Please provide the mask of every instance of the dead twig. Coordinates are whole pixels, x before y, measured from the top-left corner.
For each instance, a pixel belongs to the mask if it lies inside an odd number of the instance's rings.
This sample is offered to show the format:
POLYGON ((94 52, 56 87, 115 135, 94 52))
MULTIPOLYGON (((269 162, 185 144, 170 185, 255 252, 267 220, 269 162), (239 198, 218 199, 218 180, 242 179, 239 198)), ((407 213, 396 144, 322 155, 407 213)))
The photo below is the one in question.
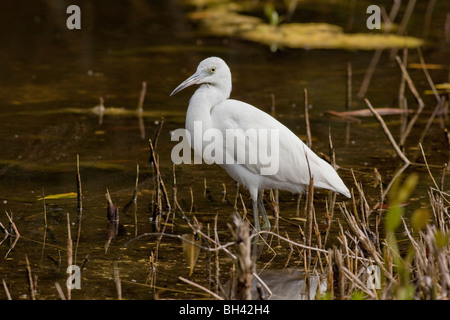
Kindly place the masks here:
POLYGON ((411 163, 409 160, 401 150, 399 146, 397 144, 395 140, 389 130, 383 119, 372 106, 369 100, 366 98, 364 100, 367 105, 375 117, 379 122, 382 127, 384 132, 388 138, 391 143, 391 144, 398 155, 405 163, 409 165, 411 163))
POLYGON ((171 207, 168 194, 163 180, 161 176, 161 175, 158 162, 155 155, 155 150, 151 139, 149 139, 150 157, 150 158, 149 162, 152 163, 159 183, 159 187, 161 188, 164 198, 166 204, 168 208, 168 211, 171 211, 171 207))
POLYGON ((312 142, 310 125, 309 116, 309 110, 308 97, 308 93, 306 88, 304 88, 305 114, 306 133, 307 135, 307 145, 310 149, 312 146, 312 142))
POLYGON ((29 285, 29 287, 31 298, 32 300, 36 300, 36 290, 32 277, 32 275, 30 263, 28 257, 27 253, 25 256, 25 257, 27 273, 29 285))
POLYGON ((220 296, 208 289, 194 282, 184 278, 180 276, 178 279, 184 282, 202 290, 214 297, 215 299, 220 300, 224 300, 224 298, 220 297, 220 296))
POLYGON ((413 83, 413 82, 407 71, 405 66, 398 55, 396 55, 396 59, 399 65, 403 75, 405 78, 411 91, 419 104, 419 106, 416 112, 413 117, 408 124, 401 138, 400 145, 403 146, 415 123, 422 112, 425 106, 425 105, 413 83))

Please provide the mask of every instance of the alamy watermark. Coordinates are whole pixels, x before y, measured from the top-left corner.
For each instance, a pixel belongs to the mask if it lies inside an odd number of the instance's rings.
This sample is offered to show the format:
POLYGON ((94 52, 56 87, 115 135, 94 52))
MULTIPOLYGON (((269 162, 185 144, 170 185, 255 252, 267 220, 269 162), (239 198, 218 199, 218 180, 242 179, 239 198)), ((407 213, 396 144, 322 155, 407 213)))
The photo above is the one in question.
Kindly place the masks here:
POLYGON ((195 121, 192 135, 188 130, 179 128, 173 131, 171 137, 171 141, 181 141, 173 147, 171 154, 171 159, 174 164, 201 164, 202 160, 208 164, 242 164, 255 165, 261 175, 273 175, 278 172, 280 159, 279 158, 280 145, 279 136, 279 129, 248 129, 244 131, 243 129, 225 129, 225 137, 221 130, 213 128, 203 130, 202 125, 202 121, 195 121), (191 146, 194 151, 194 156, 192 162, 191 150, 191 146))
POLYGON ((75 265, 69 265, 66 270, 66 273, 70 274, 66 282, 66 285, 68 289, 81 289, 81 271, 79 266, 75 265))
POLYGON ((71 15, 66 19, 66 25, 69 30, 80 29, 81 29, 81 10, 79 6, 75 5, 71 5, 67 7, 66 12, 66 13, 71 15))
POLYGON ((379 267, 378 266, 370 265, 364 270, 365 272, 368 276, 366 282, 367 287, 372 290, 375 289, 381 289, 381 272, 379 267))
MULTIPOLYGON (((69 5, 66 10, 66 13, 71 15, 66 19, 66 25, 69 30, 81 29, 81 10, 79 6, 75 5, 69 5)), ((381 8, 377 5, 371 5, 367 7, 366 13, 370 15, 366 21, 366 25, 368 29, 372 30, 373 29, 381 29, 381 8)))
POLYGON ((367 18, 366 24, 367 28, 371 30, 374 29, 381 29, 381 10, 379 6, 375 5, 371 5, 367 7, 366 13, 371 15, 367 18))

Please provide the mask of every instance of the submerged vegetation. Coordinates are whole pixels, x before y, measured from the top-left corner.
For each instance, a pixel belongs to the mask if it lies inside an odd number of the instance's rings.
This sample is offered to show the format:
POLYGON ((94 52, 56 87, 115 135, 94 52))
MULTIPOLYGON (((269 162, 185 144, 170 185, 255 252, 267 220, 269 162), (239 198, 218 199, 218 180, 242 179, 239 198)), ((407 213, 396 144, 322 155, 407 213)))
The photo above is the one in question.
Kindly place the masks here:
MULTIPOLYGON (((216 36, 230 36, 270 46, 272 50, 282 47, 293 48, 316 49, 372 50, 399 47, 415 48, 424 44, 422 39, 390 33, 388 31, 393 28, 391 22, 389 27, 385 26, 384 33, 377 32, 355 33, 345 33, 342 27, 326 23, 308 23, 288 22, 283 20, 272 1, 223 1, 187 0, 189 4, 196 6, 198 10, 189 14, 192 20, 200 22, 201 28, 209 34, 216 36), (267 19, 265 20, 249 13, 249 12, 264 11, 267 19)), ((297 6, 297 1, 286 1, 286 16, 292 16, 297 6)))

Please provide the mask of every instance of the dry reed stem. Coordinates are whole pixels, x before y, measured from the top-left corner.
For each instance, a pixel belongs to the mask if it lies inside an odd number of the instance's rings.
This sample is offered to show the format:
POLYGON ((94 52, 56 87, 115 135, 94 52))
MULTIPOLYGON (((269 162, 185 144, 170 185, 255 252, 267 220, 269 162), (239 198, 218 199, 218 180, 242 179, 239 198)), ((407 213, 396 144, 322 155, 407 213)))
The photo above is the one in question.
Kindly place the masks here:
POLYGON ((356 199, 352 196, 353 202, 353 210, 358 223, 362 225, 368 226, 368 218, 371 211, 370 207, 364 195, 364 192, 362 186, 362 182, 358 183, 354 174, 353 169, 350 171, 352 172, 352 176, 354 180, 354 183, 358 191, 360 200, 360 215, 358 213, 356 206, 356 199), (361 220, 359 220, 359 215, 360 217, 361 215, 361 220))
POLYGON ((43 244, 41 254, 41 264, 42 266, 46 242, 47 231, 48 227, 47 218, 47 214, 45 201, 45 197, 44 188, 42 188, 42 192, 43 208, 44 223, 44 227, 43 244))
POLYGON ((153 138, 154 144, 154 148, 156 151, 160 135, 162 131, 162 129, 164 125, 164 117, 161 117, 159 121, 159 126, 158 124, 157 131, 155 133, 154 140, 153 138))
POLYGON ((190 192, 191 204, 190 208, 189 215, 193 215, 192 214, 194 207, 194 201, 193 190, 191 186, 190 188, 190 192))
POLYGON ((32 300, 36 300, 36 288, 33 281, 32 277, 32 273, 30 264, 27 253, 26 255, 25 253, 25 257, 27 273, 28 278, 30 295, 32 300))
POLYGON ((293 246, 308 250, 320 252, 324 253, 328 253, 328 251, 327 250, 315 247, 309 246, 293 241, 286 237, 284 237, 274 232, 261 230, 260 232, 254 233, 249 237, 252 238, 260 236, 264 234, 274 235, 275 236, 287 243, 293 245, 293 246))
POLYGON ((409 164, 405 163, 404 165, 397 170, 388 184, 384 189, 382 197, 384 199, 389 191, 391 187, 395 181, 409 166, 409 164))
POLYGON ((238 201, 240 193, 239 189, 240 190, 239 186, 240 187, 238 182, 235 183, 236 187, 236 191, 234 201, 234 207, 233 207, 236 212, 238 212, 238 201))
MULTIPOLYGON (((13 220, 13 216, 12 211, 10 216, 6 210, 5 213, 7 215, 8 219, 10 222, 10 224, 13 229, 15 234, 14 234, 17 238, 21 237, 21 236, 16 225, 13 220)), ((12 235, 11 233, 10 235, 12 235)))
POLYGON ((371 81, 371 79, 375 70, 379 60, 383 51, 382 49, 376 49, 372 58, 370 62, 364 78, 361 84, 359 91, 357 95, 361 99, 365 97, 367 91, 371 81))
MULTIPOLYGON (((407 98, 406 100, 405 95, 406 79, 405 77, 402 73, 402 76, 399 88, 398 99, 398 104, 399 109, 404 111, 400 118, 401 123, 400 126, 400 139, 404 132, 405 132, 408 121, 408 109, 407 98)), ((408 48, 404 46, 403 51, 403 64, 405 65, 407 64, 408 54, 408 48)))
POLYGON ((122 289, 120 277, 120 272, 118 267, 117 262, 114 262, 114 268, 113 266, 114 272, 114 276, 116 287, 117 294, 117 298, 118 300, 122 300, 122 289))
POLYGON ((215 293, 208 289, 203 286, 200 285, 194 282, 184 278, 180 276, 179 275, 178 279, 184 282, 202 290, 214 297, 215 299, 219 300, 223 300, 225 299, 221 297, 215 293))
POLYGON ((143 110, 143 106, 145 98, 147 87, 147 83, 144 81, 143 80, 139 99, 137 108, 138 112, 142 112, 143 110))
POLYGON ((166 204, 168 208, 168 211, 171 211, 171 207, 168 194, 163 180, 160 172, 159 165, 157 159, 155 155, 155 150, 151 139, 149 139, 150 157, 152 163, 158 180, 157 189, 161 188, 164 198, 166 204))
POLYGON ((377 300, 378 298, 378 296, 369 288, 356 276, 345 267, 342 267, 343 273, 352 283, 354 285, 359 289, 364 292, 373 299, 377 300))
POLYGON ((12 300, 12 298, 7 285, 5 280, 3 278, 2 280, 3 286, 8 300, 12 300))
POLYGON ((138 126, 139 126, 141 139, 144 139, 146 134, 145 133, 145 126, 143 116, 143 108, 147 87, 147 86, 146 81, 142 82, 142 86, 137 108, 138 126))
POLYGON ((77 196, 77 212, 81 213, 83 209, 82 206, 82 193, 81 180, 80 171, 79 154, 77 154, 77 160, 76 164, 77 168, 76 175, 77 196))
POLYGON ((402 20, 397 30, 397 34, 400 35, 404 35, 407 27, 407 25, 414 9, 415 5, 417 0, 409 0, 409 1, 404 14, 402 18, 402 20))
POLYGON ((347 72, 346 91, 346 111, 348 111, 351 109, 352 103, 352 66, 351 62, 347 62, 347 72))
POLYGON ((441 97, 440 97, 432 79, 429 73, 424 60, 421 49, 419 46, 417 49, 420 62, 425 75, 428 82, 436 98, 437 102, 439 102, 441 101, 441 97))
POLYGON ((411 92, 412 92, 419 104, 419 106, 416 112, 408 124, 405 130, 402 135, 400 143, 403 146, 415 123, 423 110, 425 106, 425 105, 413 83, 413 82, 407 71, 405 66, 397 54, 395 57, 399 65, 403 75, 405 78, 407 82, 411 92))
POLYGON ((327 226, 324 237, 323 244, 324 248, 326 244, 329 236, 333 219, 336 202, 336 196, 337 196, 335 192, 329 192, 329 194, 331 194, 329 201, 326 201, 326 213, 325 215, 327 226))
POLYGON ((59 283, 57 282, 55 282, 55 287, 62 301, 63 300, 67 300, 61 287, 59 283))
POLYGON ((47 215, 46 205, 45 201, 45 197, 44 188, 42 190, 43 209, 44 223, 44 229, 46 230, 48 228, 47 215))
POLYGON ((76 175, 77 195, 77 201, 78 223, 78 230, 76 243, 75 248, 74 261, 75 265, 77 261, 77 257, 79 242, 81 235, 81 226, 83 214, 82 199, 82 190, 81 179, 79 161, 79 156, 77 153, 77 171, 76 175))
MULTIPOLYGON (((71 235, 70 216, 68 212, 67 214, 67 235, 68 233, 67 242, 67 258, 68 266, 72 266, 73 264, 73 244, 71 235)), ((71 300, 71 289, 69 285, 67 288, 67 299, 70 300, 71 300)))
POLYGON ((182 218, 184 221, 189 222, 189 220, 186 216, 184 211, 181 207, 178 201, 177 196, 177 189, 176 170, 176 166, 174 163, 172 169, 173 173, 173 198, 173 202, 175 207, 174 210, 175 212, 177 209, 181 212, 182 218))
POLYGON ((428 172, 437 190, 440 190, 438 185, 437 185, 436 181, 433 176, 428 165, 426 157, 423 149, 422 144, 419 143, 420 150, 421 150, 424 161, 428 172))
POLYGON ((136 167, 136 174, 135 187, 133 193, 132 200, 131 200, 134 207, 135 229, 135 236, 137 236, 138 232, 138 225, 137 206, 138 187, 139 179, 139 164, 137 164, 136 167))
MULTIPOLYGON (((215 241, 213 242, 215 251, 215 280, 216 286, 215 291, 217 292, 219 291, 220 281, 220 269, 219 254, 219 250, 217 250, 218 247, 220 242, 219 239, 217 229, 218 217, 217 213, 214 220, 214 237, 215 241)), ((234 281, 230 283, 233 285, 234 281)), ((234 275, 234 273, 231 274, 234 275)))
POLYGON ((235 296, 239 300, 252 300, 252 287, 253 275, 255 267, 252 260, 251 253, 251 247, 249 223, 237 215, 233 215, 233 226, 229 224, 228 226, 234 239, 236 255, 235 263, 236 267, 236 282, 237 280, 235 296))
MULTIPOLYGON (((406 8, 401 21, 397 29, 397 35, 402 36, 400 35, 404 35, 407 36, 405 32, 409 21, 415 6, 417 0, 409 0, 408 4, 406 8)), ((390 57, 391 59, 397 54, 398 50, 398 48, 392 48, 391 51, 390 57)))
MULTIPOLYGON (((424 129, 423 130, 419 139, 418 145, 422 144, 435 118, 441 109, 441 107, 445 104, 446 100, 446 98, 444 97, 440 100, 439 100, 433 112, 427 122, 424 129)), ((418 149, 415 155, 415 156, 416 157, 417 157, 418 149)))
MULTIPOLYGON (((307 207, 306 212, 307 210, 307 222, 306 231, 307 245, 311 247, 312 239, 313 226, 314 214, 314 207, 313 203, 314 199, 314 178, 312 177, 311 176, 308 190, 307 203, 306 202, 307 207)), ((308 251, 308 261, 312 260, 311 259, 311 252, 308 248, 307 253, 308 251)))
POLYGON ((401 150, 399 146, 397 144, 395 140, 389 130, 383 119, 372 106, 369 100, 366 98, 364 101, 380 124, 385 134, 388 138, 391 143, 391 144, 398 155, 406 164, 410 164, 409 160, 401 150))
POLYGON ((149 265, 148 269, 148 273, 146 281, 146 284, 149 283, 149 287, 153 288, 153 292, 156 288, 156 274, 157 264, 154 253, 152 250, 151 252, 148 259, 149 265))
POLYGON ((335 155, 335 151, 333 145, 331 135, 331 129, 329 126, 329 132, 328 136, 329 140, 329 144, 330 162, 331 166, 336 170, 338 167, 336 163, 335 155))
POLYGON ((11 235, 5 226, 0 222, 0 227, 1 231, 5 234, 5 237, 0 244, 7 238, 11 235))
POLYGON ((274 197, 276 208, 276 213, 275 218, 278 219, 280 210, 279 197, 279 189, 274 189, 274 197))
POLYGON ((358 224, 353 215, 350 214, 345 206, 345 203, 340 203, 339 206, 340 209, 347 221, 351 231, 361 242, 364 248, 368 251, 375 262, 391 281, 396 281, 392 276, 386 269, 384 264, 374 244, 370 239, 367 234, 366 227, 362 227, 358 224))
POLYGON ((222 190, 223 188, 222 195, 222 200, 220 201, 224 202, 227 202, 227 197, 226 184, 224 183, 220 184, 222 185, 222 190))
MULTIPOLYGON (((161 235, 157 238, 156 244, 155 255, 155 260, 156 262, 159 256, 159 250, 160 244, 162 240, 162 236, 165 232, 165 230, 168 224, 168 220, 170 216, 169 213, 168 215, 167 213, 165 222, 161 231, 161 235)), ((183 240, 184 242, 184 239, 183 240)))
MULTIPOLYGON (((305 223, 306 233, 306 242, 308 247, 312 246, 311 245, 312 237, 312 218, 314 207, 313 208, 314 184, 314 178, 312 175, 308 157, 306 152, 304 149, 304 153, 308 167, 309 176, 310 180, 308 189, 306 207, 305 205, 306 219, 305 223)), ((310 250, 308 250, 308 261, 310 257, 310 250)))
POLYGON ((98 124, 102 126, 104 114, 105 109, 104 104, 104 99, 101 95, 99 98, 99 119, 98 124))
POLYGON ((306 88, 304 88, 304 92, 305 114, 306 134, 307 134, 307 145, 310 149, 312 146, 312 142, 310 125, 309 114, 308 94, 308 93, 306 88))
MULTIPOLYGON (((207 251, 207 260, 206 260, 208 272, 208 277, 207 282, 208 280, 208 288, 211 289, 211 284, 213 283, 212 272, 211 253, 210 251, 207 251)), ((211 236, 211 232, 210 223, 207 223, 207 233, 210 238, 211 236)), ((210 245, 210 244, 207 240, 206 242, 206 246, 207 245, 209 249, 210 245)), ((217 215, 216 216, 217 218, 217 215)))
POLYGON ((243 208, 243 216, 242 214, 243 219, 245 219, 247 215, 248 212, 246 208, 245 203, 242 197, 242 195, 243 194, 239 193, 240 200, 243 208))
POLYGON ((396 18, 401 4, 401 0, 396 0, 392 1, 394 2, 391 9, 389 16, 390 21, 392 21, 393 22, 396 18))
POLYGON ((392 21, 391 21, 387 12, 384 6, 381 6, 380 9, 381 16, 384 24, 383 28, 385 33, 387 33, 391 30, 392 26, 392 21))

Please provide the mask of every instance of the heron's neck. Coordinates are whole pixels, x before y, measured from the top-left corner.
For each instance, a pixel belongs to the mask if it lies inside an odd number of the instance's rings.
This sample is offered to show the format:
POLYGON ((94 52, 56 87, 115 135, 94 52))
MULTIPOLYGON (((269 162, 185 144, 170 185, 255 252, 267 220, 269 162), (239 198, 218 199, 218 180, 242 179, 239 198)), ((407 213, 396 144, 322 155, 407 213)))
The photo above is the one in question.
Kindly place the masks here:
POLYGON ((231 91, 231 86, 228 88, 223 88, 222 86, 218 86, 206 84, 203 84, 200 88, 199 87, 191 98, 189 105, 186 116, 186 127, 190 132, 193 127, 195 121, 201 121, 204 130, 212 127, 211 110, 214 106, 228 99, 231 91))
POLYGON ((194 94, 191 99, 190 104, 191 105, 194 99, 197 105, 200 104, 208 105, 210 109, 217 104, 229 98, 231 91, 231 84, 227 85, 227 83, 219 83, 214 85, 208 84, 203 84, 198 88, 194 94))

